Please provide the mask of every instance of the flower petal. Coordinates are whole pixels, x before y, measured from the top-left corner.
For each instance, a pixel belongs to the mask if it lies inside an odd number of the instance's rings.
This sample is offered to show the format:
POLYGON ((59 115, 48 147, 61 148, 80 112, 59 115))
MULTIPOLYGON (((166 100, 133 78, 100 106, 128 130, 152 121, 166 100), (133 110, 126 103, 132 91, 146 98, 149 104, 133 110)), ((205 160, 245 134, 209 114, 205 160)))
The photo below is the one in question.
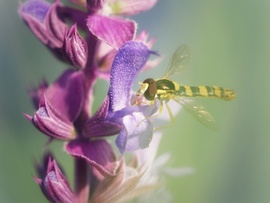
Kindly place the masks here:
POLYGON ((73 122, 78 116, 82 107, 84 98, 83 76, 82 72, 78 72, 70 70, 67 70, 45 91, 45 95, 51 106, 53 107, 54 113, 57 117, 66 122, 73 122))
POLYGON ((49 35, 46 32, 46 28, 44 24, 44 20, 49 10, 51 5, 44 1, 34 0, 32 1, 28 1, 21 5, 19 11, 20 16, 22 17, 25 22, 40 41, 46 45, 48 44, 49 35))
POLYGON ((75 140, 70 142, 66 145, 66 151, 73 156, 76 157, 85 159, 88 163, 95 167, 100 173, 102 175, 106 177, 107 176, 113 176, 115 175, 116 159, 110 144, 104 140, 93 140, 88 141, 84 140, 83 141, 75 140))
POLYGON ((109 0, 110 7, 112 7, 112 11, 114 14, 129 15, 134 15, 150 9, 157 3, 157 0, 135 0, 137 1, 131 0, 109 0))
POLYGON ((99 39, 104 41, 116 49, 120 47, 126 42, 130 40, 133 40, 135 35, 136 30, 136 26, 135 22, 130 20, 126 20, 116 17, 109 17, 96 14, 95 15, 91 15, 87 20, 87 24, 90 31, 93 34, 99 39))
POLYGON ((143 149, 148 147, 152 139, 153 131, 153 127, 150 121, 146 119, 142 113, 136 112, 131 115, 128 115, 123 118, 123 121, 124 129, 121 131, 116 140, 116 144, 119 150, 122 154, 126 151, 127 151, 131 152, 139 149, 143 149))
POLYGON ((39 108, 39 109, 31 120, 31 121, 37 128, 39 130, 43 133, 53 138, 55 138, 63 140, 67 140, 74 139, 75 134, 75 130, 72 124, 70 123, 66 123, 62 121, 60 120, 62 119, 54 119, 50 117, 49 116, 47 111, 45 107, 44 107, 39 108))
POLYGON ((104 203, 119 202, 127 202, 127 201, 146 193, 151 191, 157 188, 158 184, 152 185, 149 184, 140 186, 140 182, 143 175, 144 175, 144 171, 139 170, 141 169, 136 169, 128 167, 127 168, 125 163, 119 165, 117 169, 118 172, 119 170, 119 175, 118 175, 114 177, 105 177, 100 183, 95 191, 91 200, 93 200, 90 202, 96 203, 100 203, 100 202, 104 203))
POLYGON ((131 98, 130 93, 132 85, 134 80, 149 58, 150 56, 150 52, 146 46, 142 43, 133 41, 129 41, 124 44, 118 51, 114 59, 111 70, 110 86, 108 95, 110 100, 109 110, 114 112, 122 109, 126 107, 131 105, 130 102, 131 98))
POLYGON ((67 29, 67 25, 63 21, 62 16, 60 12, 59 5, 59 0, 55 0, 55 3, 50 4, 45 1, 39 0, 31 0, 22 4, 19 9, 19 13, 25 22, 29 27, 36 37, 54 53, 59 59, 63 60, 62 51, 62 47, 64 38, 65 30, 67 29))
POLYGON ((114 135, 120 132, 122 128, 121 125, 116 124, 115 122, 111 122, 106 120, 108 112, 109 102, 108 96, 94 116, 87 121, 85 126, 84 129, 84 137, 92 137, 105 136, 114 135))
POLYGON ((19 9, 19 13, 23 18, 27 18, 28 15, 37 20, 41 22, 43 22, 44 19, 50 7, 50 5, 48 2, 40 0, 30 0, 28 1, 27 1, 22 4, 21 5, 19 9))
POLYGON ((67 26, 63 21, 61 13, 59 11, 59 0, 55 0, 48 12, 48 13, 45 17, 44 21, 48 35, 50 35, 49 41, 48 44, 50 48, 62 48, 64 37, 65 32, 67 28, 67 26))
POLYGON ((40 185, 42 191, 47 198, 52 202, 60 202, 73 203, 75 199, 74 195, 68 182, 67 179, 61 171, 57 164, 55 160, 54 161, 50 156, 47 160, 48 162, 43 166, 47 168, 47 172, 45 177, 42 177, 42 179, 34 178, 36 182, 40 185))

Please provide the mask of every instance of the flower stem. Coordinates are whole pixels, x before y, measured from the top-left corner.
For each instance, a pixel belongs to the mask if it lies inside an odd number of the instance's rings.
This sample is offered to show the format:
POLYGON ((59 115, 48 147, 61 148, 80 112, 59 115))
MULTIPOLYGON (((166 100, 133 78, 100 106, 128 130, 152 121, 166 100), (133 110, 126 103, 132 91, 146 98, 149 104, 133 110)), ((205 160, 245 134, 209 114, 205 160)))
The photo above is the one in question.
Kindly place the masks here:
POLYGON ((87 203, 89 198, 89 191, 90 187, 89 180, 89 172, 90 172, 88 164, 85 160, 79 158, 75 158, 75 187, 76 199, 76 203, 87 203))

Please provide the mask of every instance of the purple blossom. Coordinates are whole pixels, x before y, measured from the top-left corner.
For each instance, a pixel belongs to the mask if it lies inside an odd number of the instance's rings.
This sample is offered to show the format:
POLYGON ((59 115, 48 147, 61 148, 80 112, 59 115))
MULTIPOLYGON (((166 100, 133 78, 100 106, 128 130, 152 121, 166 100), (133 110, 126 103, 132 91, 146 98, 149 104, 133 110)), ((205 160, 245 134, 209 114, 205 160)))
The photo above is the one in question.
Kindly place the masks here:
POLYGON ((19 13, 22 18, 39 40, 51 50, 57 57, 61 59, 63 58, 62 53, 62 49, 64 38, 65 30, 68 28, 64 21, 59 12, 59 0, 55 0, 54 4, 49 4, 48 2, 41 0, 29 0, 21 5, 19 9, 19 13))
POLYGON ((74 157, 78 158, 83 159, 89 164, 94 167, 95 170, 98 171, 99 176, 105 177, 110 176, 114 176, 116 175, 115 170, 115 166, 116 168, 118 162, 115 155, 112 147, 107 141, 103 139, 98 139, 100 140, 75 140, 68 143, 65 147, 66 151, 71 155, 74 157))
POLYGON ((63 140, 68 140, 76 138, 76 132, 75 128, 73 124, 79 115, 80 111, 81 111, 84 98, 83 76, 81 72, 76 72, 71 70, 67 70, 51 85, 45 90, 43 90, 44 94, 40 95, 39 102, 39 108, 35 113, 33 117, 26 115, 29 120, 42 132, 52 138, 55 138, 63 140))
POLYGON ((87 24, 89 29, 91 33, 97 37, 99 39, 105 42, 114 48, 117 49, 125 42, 134 39, 136 31, 136 25, 134 21, 128 20, 123 19, 118 17, 110 17, 97 14, 93 15, 90 15, 87 20, 87 24))
POLYGON ((76 67, 81 69, 85 67, 87 61, 88 49, 86 41, 82 38, 78 32, 76 24, 74 25, 66 31, 63 44, 63 55, 65 56, 69 63, 76 67))
POLYGON ((91 33, 103 41, 104 41, 116 49, 118 49, 124 42, 135 39, 135 34, 137 25, 134 21, 121 18, 119 15, 133 15, 144 11, 149 9, 156 4, 156 0, 152 0, 136 1, 136 2, 128 0, 87 0, 87 6, 88 10, 92 13, 87 20, 87 25, 91 33))
MULTIPOLYGON (((116 140, 116 144, 120 152, 124 154, 124 150, 131 151, 148 147, 149 143, 151 142, 153 131, 153 126, 147 118, 156 112, 158 108, 157 104, 150 106, 131 106, 131 90, 134 80, 149 58, 151 53, 145 45, 139 42, 129 41, 122 46, 118 51, 113 61, 111 70, 110 87, 108 93, 108 98, 105 100, 97 114, 86 123, 86 134, 90 134, 92 130, 98 131, 96 124, 97 122, 99 125, 100 131, 104 131, 104 129, 109 129, 110 132, 114 129, 113 125, 117 124, 121 126, 122 128, 116 140)), ((119 130, 117 125, 116 127, 119 130)))
POLYGON ((67 179, 61 171, 57 164, 57 162, 53 159, 51 155, 45 155, 44 161, 43 165, 37 167, 39 171, 44 171, 44 172, 40 174, 40 175, 42 179, 36 178, 34 178, 35 180, 39 185, 42 191, 49 201, 54 202, 68 203, 72 203, 75 201, 75 197, 73 192, 67 180, 67 179))

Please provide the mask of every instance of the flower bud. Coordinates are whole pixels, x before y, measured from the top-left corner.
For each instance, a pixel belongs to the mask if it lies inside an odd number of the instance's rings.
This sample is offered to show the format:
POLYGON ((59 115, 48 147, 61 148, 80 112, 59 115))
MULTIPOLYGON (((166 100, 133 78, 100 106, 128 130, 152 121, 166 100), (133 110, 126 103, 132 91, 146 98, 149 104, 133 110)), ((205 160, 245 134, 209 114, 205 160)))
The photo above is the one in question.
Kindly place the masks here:
POLYGON ((77 30, 77 28, 76 24, 66 31, 63 46, 63 51, 64 55, 69 62, 76 67, 80 69, 84 68, 85 64, 86 66, 88 50, 87 45, 85 41, 80 35, 77 30))
MULTIPOLYGON (((58 166, 56 161, 50 156, 44 161, 47 161, 43 166, 46 171, 45 177, 40 177, 43 179, 35 178, 34 177, 35 180, 39 185, 42 191, 49 201, 53 202, 64 203, 73 203, 75 199, 74 195, 68 182, 66 177, 63 174, 58 166)), ((40 167, 38 169, 40 172, 40 167)))

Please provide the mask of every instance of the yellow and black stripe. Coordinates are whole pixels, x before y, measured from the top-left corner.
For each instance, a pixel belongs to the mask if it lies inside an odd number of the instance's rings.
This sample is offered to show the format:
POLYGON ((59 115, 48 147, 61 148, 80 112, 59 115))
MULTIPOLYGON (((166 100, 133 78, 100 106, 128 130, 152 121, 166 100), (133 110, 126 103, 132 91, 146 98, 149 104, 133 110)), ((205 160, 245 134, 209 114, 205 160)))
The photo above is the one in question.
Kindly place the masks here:
POLYGON ((231 100, 235 98, 236 96, 235 92, 233 90, 216 86, 182 86, 180 85, 178 90, 177 93, 179 96, 188 97, 195 97, 218 98, 226 100, 231 100))

